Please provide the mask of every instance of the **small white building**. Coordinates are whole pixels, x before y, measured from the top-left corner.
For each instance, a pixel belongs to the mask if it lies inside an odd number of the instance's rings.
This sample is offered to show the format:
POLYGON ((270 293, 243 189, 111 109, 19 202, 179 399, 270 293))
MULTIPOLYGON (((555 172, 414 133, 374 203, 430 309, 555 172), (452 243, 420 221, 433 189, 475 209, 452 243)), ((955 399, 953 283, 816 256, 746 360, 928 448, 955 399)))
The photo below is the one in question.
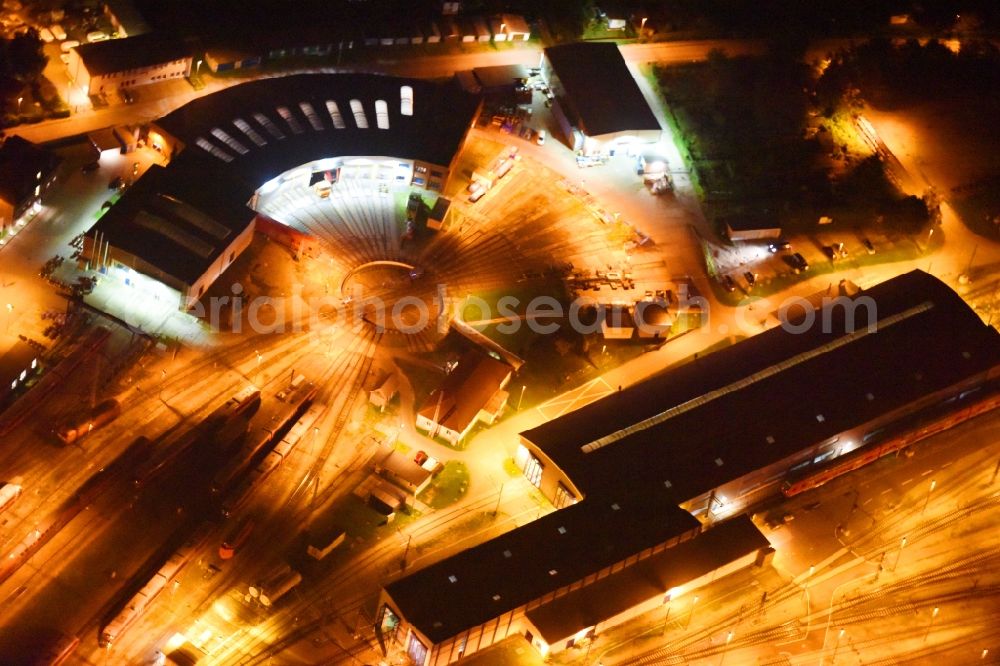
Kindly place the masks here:
POLYGON ((372 389, 369 394, 369 403, 383 411, 385 408, 398 393, 398 373, 392 372, 380 378, 375 388, 372 389))
POLYGON ((506 36, 506 41, 526 41, 530 39, 531 28, 523 16, 514 14, 504 14, 500 17, 502 29, 506 36))

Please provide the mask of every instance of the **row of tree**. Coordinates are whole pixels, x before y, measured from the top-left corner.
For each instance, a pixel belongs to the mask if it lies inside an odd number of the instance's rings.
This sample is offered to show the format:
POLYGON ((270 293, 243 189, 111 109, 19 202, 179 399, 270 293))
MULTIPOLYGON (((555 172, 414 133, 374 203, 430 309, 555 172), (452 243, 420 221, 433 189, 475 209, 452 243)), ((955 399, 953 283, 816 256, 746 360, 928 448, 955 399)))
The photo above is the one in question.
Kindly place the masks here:
POLYGON ((931 95, 942 97, 992 96, 1000 87, 1000 50, 989 41, 963 41, 957 53, 935 40, 922 43, 912 40, 900 45, 884 40, 873 40, 836 55, 816 85, 817 94, 823 106, 836 107, 858 91, 869 102, 891 104, 897 102, 926 99, 931 95))
POLYGON ((16 35, 10 39, 0 39, 0 93, 6 100, 19 95, 28 87, 36 88, 48 59, 43 53, 43 43, 33 28, 16 35))

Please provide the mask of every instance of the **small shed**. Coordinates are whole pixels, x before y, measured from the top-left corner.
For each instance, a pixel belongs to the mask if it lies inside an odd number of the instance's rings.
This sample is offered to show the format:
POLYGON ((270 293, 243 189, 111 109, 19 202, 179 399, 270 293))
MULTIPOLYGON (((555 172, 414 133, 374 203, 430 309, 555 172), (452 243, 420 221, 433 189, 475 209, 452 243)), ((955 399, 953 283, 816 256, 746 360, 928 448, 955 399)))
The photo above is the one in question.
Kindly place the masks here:
POLYGON ((205 64, 211 72, 216 73, 244 69, 259 66, 263 59, 259 52, 237 46, 229 47, 222 46, 206 49, 204 58, 205 64))
POLYGON ((472 28, 475 35, 475 40, 482 43, 491 41, 492 35, 486 22, 483 18, 475 17, 472 20, 472 28))
POLYGON ((451 206, 451 201, 443 197, 438 197, 433 207, 428 214, 427 225, 428 229, 440 230, 447 221, 451 206))
POLYGON ((436 23, 430 20, 426 20, 421 23, 421 27, 424 35, 426 43, 439 43, 441 40, 441 33, 436 23))
POLYGON ((507 36, 503 22, 499 17, 492 17, 488 19, 489 28, 493 35, 493 40, 496 42, 502 42, 507 41, 507 36))
POLYGON ((512 95, 516 89, 524 85, 530 75, 526 66, 519 64, 499 65, 474 68, 473 73, 483 92, 488 95, 512 95))
POLYGON ((383 411, 385 408, 398 393, 398 375, 394 371, 383 376, 376 384, 375 388, 370 391, 369 396, 369 402, 383 411))
POLYGON ((503 14, 501 17, 502 27, 507 37, 507 41, 527 41, 530 37, 530 28, 523 16, 515 14, 503 14))
POLYGON ((636 306, 634 318, 639 337, 646 339, 667 339, 675 318, 670 314, 667 303, 652 301, 640 301, 636 306))
POLYGON ((601 323, 602 334, 605 339, 619 339, 626 340, 631 339, 635 331, 635 324, 633 316, 628 307, 616 304, 604 307, 604 317, 601 323))
POLYGON ((97 152, 99 157, 107 153, 125 153, 124 147, 112 128, 109 127, 88 133, 87 136, 91 144, 97 152))
MULTIPOLYGON (((463 36, 463 33, 457 22, 451 16, 447 16, 437 21, 440 28, 439 33, 440 41, 466 41, 463 36)), ((474 41, 472 39, 467 41, 474 41)))
POLYGON ((412 458, 394 449, 390 449, 375 464, 375 471, 382 477, 414 496, 418 494, 430 483, 432 476, 431 472, 418 465, 412 458))
POLYGON ((405 498, 402 491, 388 482, 383 480, 378 480, 376 484, 370 489, 367 503, 377 509, 381 508, 384 515, 391 516, 406 504, 405 498))
POLYGON ((122 152, 127 154, 135 151, 138 147, 138 143, 140 136, 140 128, 137 126, 119 125, 114 127, 114 134, 121 146, 122 152))
MULTIPOLYGON (((469 43, 477 41, 477 29, 472 20, 467 18, 457 22, 457 25, 462 43, 469 43)), ((485 26, 483 26, 483 30, 485 30, 485 26)))
POLYGON ((728 238, 733 242, 744 241, 770 240, 780 238, 782 231, 780 225, 770 216, 758 214, 758 215, 745 214, 725 217, 720 220, 728 238))

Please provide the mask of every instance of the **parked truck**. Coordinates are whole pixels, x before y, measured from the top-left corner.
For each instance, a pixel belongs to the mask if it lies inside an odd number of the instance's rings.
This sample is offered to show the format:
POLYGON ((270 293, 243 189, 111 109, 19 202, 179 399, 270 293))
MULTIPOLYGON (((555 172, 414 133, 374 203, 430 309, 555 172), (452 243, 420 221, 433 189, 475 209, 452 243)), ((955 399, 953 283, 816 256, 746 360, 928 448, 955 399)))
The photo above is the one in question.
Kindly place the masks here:
POLYGON ((293 569, 288 564, 284 564, 276 570, 259 586, 250 588, 250 595, 258 598, 262 606, 269 607, 298 585, 302 579, 301 574, 293 569))
POLYGON ((70 445, 78 442, 95 430, 99 429, 109 424, 119 417, 121 413, 121 407, 119 402, 113 398, 101 402, 82 416, 77 416, 68 420, 56 429, 56 436, 65 445, 70 445))
POLYGON ((20 477, 16 477, 9 482, 0 483, 0 514, 11 506, 21 496, 22 490, 21 481, 20 477))

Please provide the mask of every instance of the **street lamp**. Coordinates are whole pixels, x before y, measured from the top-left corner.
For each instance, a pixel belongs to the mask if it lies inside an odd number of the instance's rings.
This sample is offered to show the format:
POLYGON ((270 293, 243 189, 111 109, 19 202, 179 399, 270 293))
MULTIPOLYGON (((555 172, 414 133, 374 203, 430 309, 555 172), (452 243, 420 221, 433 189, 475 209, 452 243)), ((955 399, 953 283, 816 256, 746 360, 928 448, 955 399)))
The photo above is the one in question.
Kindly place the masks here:
POLYGON ((518 407, 517 408, 520 412, 523 399, 523 398, 526 387, 526 385, 522 385, 522 391, 521 391, 518 403, 518 407))
POLYGON ((640 38, 641 36, 648 17, 644 17, 641 19, 640 30, 640 38))
POLYGON ((693 598, 687 621, 685 625, 685 632, 689 626, 695 610, 695 607, 699 600, 699 596, 695 595, 693 598))
POLYGON ((196 78, 200 76, 200 65, 201 65, 203 61, 199 58, 196 63, 196 78))
POLYGON ((833 663, 835 664, 838 650, 839 650, 839 646, 845 634, 845 628, 840 628, 832 658, 833 663))
POLYGON ((159 398, 161 401, 163 400, 162 395, 164 385, 167 374, 166 370, 162 368, 161 373, 161 382, 159 392, 159 398))
POLYGON ((19 116, 21 112, 21 107, 23 100, 23 96, 19 96, 17 99, 17 112, 19 116))
POLYGON ((502 496, 502 494, 504 487, 504 482, 501 482, 498 492, 498 497, 496 506, 493 512, 494 518, 498 513, 502 496))
POLYGON ((897 566, 903 549, 904 549, 907 543, 907 537, 903 536, 900 543, 900 548, 898 552, 891 571, 895 572, 897 566))
POLYGON ((936 480, 932 479, 930 483, 926 498, 921 512, 921 516, 923 516, 926 510, 931 494, 936 488, 936 480))
POLYGON ((734 631, 730 630, 727 635, 725 647, 722 657, 720 661, 720 666, 722 666, 728 653, 729 646, 734 636, 734 631))
POLYGON ((939 607, 935 606, 933 609, 932 614, 927 630, 923 639, 923 642, 926 642, 930 632, 933 626, 934 621, 939 613, 939 607))
MULTIPOLYGON (((407 535, 406 545, 403 556, 401 562, 401 569, 405 571, 407 564, 407 559, 412 540, 412 533, 407 535)), ((397 528, 397 532, 399 533, 402 538, 403 535, 401 529, 397 528)))

